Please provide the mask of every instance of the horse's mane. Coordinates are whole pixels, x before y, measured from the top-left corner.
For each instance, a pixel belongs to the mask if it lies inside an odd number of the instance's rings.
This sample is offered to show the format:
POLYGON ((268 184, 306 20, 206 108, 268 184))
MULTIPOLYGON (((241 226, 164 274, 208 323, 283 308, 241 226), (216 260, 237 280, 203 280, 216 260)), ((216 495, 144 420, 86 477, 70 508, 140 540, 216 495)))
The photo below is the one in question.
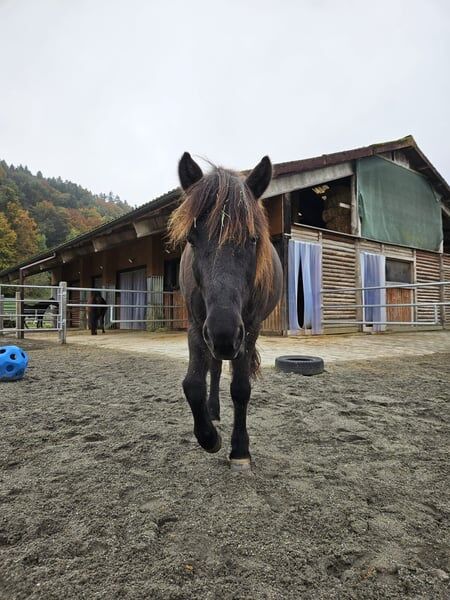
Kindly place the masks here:
POLYGON ((206 222, 210 238, 217 237, 220 245, 227 243, 234 243, 242 246, 249 237, 257 237, 257 263, 255 281, 255 285, 265 292, 270 290, 273 273, 272 252, 267 215, 261 201, 257 201, 245 181, 238 173, 215 166, 211 171, 190 187, 187 192, 183 194, 182 202, 172 214, 169 221, 169 239, 173 246, 185 241, 191 229, 201 217, 206 215, 206 222))

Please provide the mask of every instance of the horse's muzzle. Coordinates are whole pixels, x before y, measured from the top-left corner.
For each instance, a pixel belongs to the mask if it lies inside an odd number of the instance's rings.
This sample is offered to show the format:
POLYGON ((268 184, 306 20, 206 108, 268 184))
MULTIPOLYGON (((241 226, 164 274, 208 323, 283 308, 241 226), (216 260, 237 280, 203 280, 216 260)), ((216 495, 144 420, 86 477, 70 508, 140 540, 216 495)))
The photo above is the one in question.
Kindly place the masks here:
POLYGON ((218 360, 235 360, 242 353, 243 347, 244 335, 245 331, 242 323, 233 328, 229 327, 217 327, 212 327, 207 320, 203 327, 203 338, 213 356, 218 360))

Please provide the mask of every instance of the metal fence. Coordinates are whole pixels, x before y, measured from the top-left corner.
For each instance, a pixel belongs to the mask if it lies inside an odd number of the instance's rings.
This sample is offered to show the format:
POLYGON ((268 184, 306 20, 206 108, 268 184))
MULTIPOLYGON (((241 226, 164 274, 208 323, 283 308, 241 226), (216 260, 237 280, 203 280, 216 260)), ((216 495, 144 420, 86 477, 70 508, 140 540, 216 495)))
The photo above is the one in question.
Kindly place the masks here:
MULTIPOLYGON (((92 288, 68 287, 65 281, 56 286, 0 284, 0 336, 11 334, 20 339, 27 333, 56 332, 61 343, 66 343, 68 329, 72 322, 79 323, 78 328, 87 329, 90 308, 104 306, 107 310, 106 326, 112 328, 136 328, 154 331, 161 329, 185 329, 187 325, 187 313, 185 304, 179 291, 170 292, 150 290, 128 290, 113 288, 92 288), (104 305, 89 303, 92 292, 99 292, 106 301, 104 305), (25 296, 33 289, 38 290, 48 298, 33 298, 25 296)), ((450 281, 348 288, 326 288, 321 290, 322 326, 361 326, 367 330, 381 330, 389 326, 444 326, 450 322, 450 281), (365 302, 366 293, 392 288, 412 290, 414 301, 405 303, 365 302), (422 288, 438 288, 440 299, 418 301, 416 297, 422 288), (355 294, 355 302, 326 302, 324 297, 328 295, 349 294, 355 294), (408 309, 413 318, 406 320, 397 320, 388 318, 392 309, 408 309), (332 311, 335 316, 341 310, 347 314, 350 308, 356 318, 324 318, 323 311, 332 311), (386 311, 386 318, 376 318, 382 316, 386 311)))
POLYGON ((349 309, 355 310, 355 319, 344 318, 322 319, 322 325, 360 325, 364 327, 379 326, 402 326, 406 325, 429 326, 444 326, 446 322, 446 313, 450 304, 450 281, 439 281, 437 282, 430 282, 407 284, 393 284, 363 287, 327 288, 321 290, 322 298, 321 309, 336 312, 340 310, 345 311, 349 309), (436 288, 441 291, 439 294, 440 300, 414 301, 405 303, 373 302, 364 302, 367 293, 391 289, 400 290, 411 290, 415 297, 423 288, 436 288), (386 312, 395 308, 406 308, 414 316, 409 320, 398 320, 380 317, 386 312), (322 297, 328 294, 333 295, 341 293, 345 294, 354 293, 359 300, 351 303, 335 302, 329 303, 322 297), (432 319, 419 318, 420 311, 424 314, 432 313, 432 319), (385 309, 376 311, 373 309, 385 309))
POLYGON ((65 316, 66 286, 63 282, 60 286, 51 286, 0 284, 0 335, 11 333, 15 334, 19 338, 23 337, 24 332, 58 332, 62 342, 62 335, 65 329, 65 316), (30 290, 37 290, 51 296, 48 298, 25 297, 30 290))
POLYGON ((61 343, 65 343, 68 329, 75 322, 80 329, 88 328, 89 310, 104 306, 107 310, 106 326, 112 328, 125 328, 153 330, 165 329, 184 329, 187 325, 187 312, 180 292, 172 292, 109 288, 84 288, 67 286, 66 282, 62 282, 57 286, 44 286, 0 284, 0 335, 11 334, 23 339, 24 333, 57 332, 61 343), (106 304, 96 304, 89 301, 93 292, 99 292, 105 300, 106 304), (32 289, 37 289, 49 298, 29 298, 25 296, 32 289))

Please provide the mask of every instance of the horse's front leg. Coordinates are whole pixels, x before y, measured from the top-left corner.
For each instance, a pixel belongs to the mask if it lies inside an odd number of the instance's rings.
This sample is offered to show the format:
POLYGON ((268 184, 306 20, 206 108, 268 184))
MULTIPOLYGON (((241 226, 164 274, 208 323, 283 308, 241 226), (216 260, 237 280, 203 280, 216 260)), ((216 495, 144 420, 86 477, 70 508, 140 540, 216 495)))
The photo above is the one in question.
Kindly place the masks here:
POLYGON ((189 351, 189 365, 187 374, 183 382, 183 389, 193 415, 194 421, 194 433, 201 447, 205 449, 207 452, 214 453, 219 451, 221 447, 221 438, 211 420, 206 401, 207 392, 206 379, 208 367, 209 351, 204 342, 200 331, 191 326, 188 333, 189 351))
POLYGON ((219 422, 220 420, 219 386, 222 368, 222 361, 213 358, 211 359, 209 368, 210 374, 210 385, 209 396, 207 404, 210 416, 213 422, 219 422))
POLYGON ((251 393, 250 376, 250 355, 246 352, 243 356, 233 361, 232 366, 233 371, 232 380, 230 388, 234 409, 234 422, 231 442, 230 465, 232 471, 246 471, 251 469, 251 458, 249 450, 249 437, 247 431, 246 421, 247 417, 247 408, 251 393))

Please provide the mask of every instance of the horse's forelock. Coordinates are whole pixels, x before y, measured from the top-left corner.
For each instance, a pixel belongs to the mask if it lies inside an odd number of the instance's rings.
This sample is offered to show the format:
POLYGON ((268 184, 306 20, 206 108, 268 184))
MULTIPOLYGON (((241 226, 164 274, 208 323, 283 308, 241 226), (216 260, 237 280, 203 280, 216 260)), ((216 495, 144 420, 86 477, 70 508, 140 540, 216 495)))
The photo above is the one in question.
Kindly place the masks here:
POLYGON ((169 221, 169 238, 172 244, 176 245, 185 241, 193 225, 202 217, 206 216, 206 222, 210 238, 217 236, 219 241, 219 245, 226 243, 244 244, 248 237, 257 237, 257 263, 255 284, 265 291, 269 289, 273 273, 272 254, 268 222, 265 209, 260 201, 255 200, 251 191, 239 174, 220 167, 216 167, 188 190, 185 194, 180 205, 172 214, 169 221))

